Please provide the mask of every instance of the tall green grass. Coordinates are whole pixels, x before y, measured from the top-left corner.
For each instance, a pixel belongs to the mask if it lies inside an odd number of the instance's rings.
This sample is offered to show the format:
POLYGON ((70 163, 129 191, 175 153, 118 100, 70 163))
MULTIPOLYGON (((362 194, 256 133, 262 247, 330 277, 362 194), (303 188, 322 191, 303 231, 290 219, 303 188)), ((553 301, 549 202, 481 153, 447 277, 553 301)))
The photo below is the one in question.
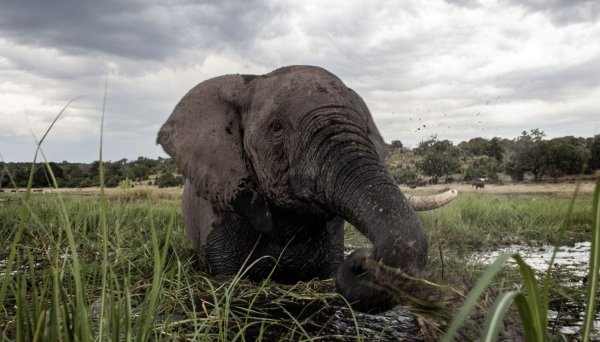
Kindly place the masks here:
POLYGON ((20 194, 3 194, 0 215, 0 238, 14 240, 0 250, 0 260, 14 260, 0 268, 3 286, 0 314, 0 334, 7 340, 75 340, 92 339, 117 340, 251 340, 277 332, 277 336, 309 339, 312 335, 304 327, 310 313, 290 312, 289 303, 301 297, 303 302, 329 302, 334 298, 332 281, 279 287, 272 285, 269 280, 256 284, 243 279, 243 272, 232 278, 214 279, 196 270, 195 256, 183 232, 178 199, 166 199, 162 205, 156 206, 144 199, 136 200, 125 195, 108 197, 105 207, 98 205, 98 198, 73 194, 62 195, 62 203, 57 201, 54 194, 33 194, 27 205, 31 210, 25 209, 20 194), (67 236, 61 210, 67 213, 72 230, 71 238, 67 236), (74 268, 73 246, 77 250, 78 270, 74 268), (274 318, 272 311, 282 313, 284 317, 274 318), (101 231, 103 216, 108 232, 101 231))
MULTIPOLYGON (((451 341, 475 304, 477 300, 492 281, 495 275, 500 272, 507 260, 512 257, 516 262, 521 273, 522 288, 500 294, 489 311, 481 337, 481 341, 495 341, 498 335, 504 317, 510 305, 514 302, 518 310, 520 319, 524 330, 524 336, 527 341, 546 341, 550 339, 548 325, 549 297, 553 263, 556 253, 572 218, 576 192, 573 199, 568 207, 557 235, 553 254, 548 267, 543 276, 543 281, 540 286, 533 270, 522 258, 519 254, 510 255, 506 254, 501 256, 490 266, 479 280, 452 321, 443 339, 445 341, 451 341)), ((592 210, 591 249, 587 282, 587 293, 585 301, 585 315, 581 332, 581 341, 590 341, 592 331, 594 327, 596 298, 600 284, 599 280, 600 264, 600 177, 597 181, 592 203, 592 210)))
MULTIPOLYGON (((32 196, 31 181, 39 153, 44 160, 43 164, 48 178, 57 190, 57 182, 41 148, 42 143, 68 104, 56 117, 37 145, 28 188, 24 194, 6 194, 0 204, 0 239, 9 243, 0 245, 1 276, 0 297, 0 333, 4 340, 33 341, 41 340, 58 341, 118 340, 137 341, 184 339, 199 340, 244 340, 250 329, 260 338, 273 326, 278 326, 280 336, 309 336, 298 319, 291 315, 293 324, 283 324, 270 318, 268 313, 255 310, 254 305, 260 299, 275 296, 267 290, 268 278, 257 289, 243 280, 243 270, 234 278, 216 283, 194 268, 195 255, 190 249, 182 232, 179 211, 179 197, 156 195, 150 191, 124 190, 116 195, 107 196, 104 188, 102 151, 100 147, 100 194, 92 198, 55 193, 32 196), (150 204, 148 200, 157 197, 163 201, 150 204)), ((102 115, 104 119, 105 96, 102 115)))
MULTIPOLYGON (((0 302, 0 329, 7 340, 61 340, 86 339, 80 334, 88 334, 92 339, 129 340, 169 340, 174 339, 205 340, 246 340, 256 338, 272 339, 274 335, 305 340, 315 337, 315 331, 305 328, 311 314, 296 307, 307 300, 326 309, 334 297, 332 281, 321 281, 289 287, 275 285, 268 281, 256 284, 243 280, 241 276, 221 279, 211 278, 194 268, 194 255, 184 234, 179 209, 180 197, 167 192, 134 189, 105 193, 105 205, 100 205, 100 195, 88 196, 73 194, 48 194, 32 194, 27 202, 22 201, 22 194, 1 194, 8 201, 0 202, 0 239, 7 242, 0 245, 0 259, 8 262, 0 268, 0 302), (79 280, 82 291, 78 293, 74 267, 73 246, 79 261, 79 280), (67 223, 71 228, 71 239, 66 232, 67 223)), ((447 215, 457 215, 474 200, 464 196, 436 216, 445 240, 445 257, 458 247, 463 232, 460 225, 452 226, 447 215)), ((470 268, 459 259, 445 263, 450 272, 458 272, 459 267, 470 268)), ((590 209, 584 210, 585 202, 574 201, 573 213, 590 214, 590 209)), ((513 298, 505 296, 492 317, 501 318, 505 304, 513 298)), ((349 236, 348 240, 357 246, 364 242, 349 236)), ((486 237, 482 245, 493 246, 492 238, 486 237)), ((568 220, 571 227, 588 224, 579 222, 568 220)), ((541 230, 537 238, 542 242, 547 233, 541 230)), ((484 199, 480 209, 485 212, 488 204, 484 199)), ((361 336, 357 325, 350 333, 361 336)), ((514 214, 516 222, 522 213, 518 211, 514 214)), ((522 294, 530 294, 530 290, 524 288, 522 294)), ((432 258, 438 256, 434 248, 432 258)))
MULTIPOLYGON (((286 339, 305 340, 339 338, 363 339, 355 316, 349 336, 321 336, 308 328, 311 319, 337 299, 332 280, 285 286, 272 284, 269 279, 256 285, 243 279, 245 269, 232 278, 212 278, 196 269, 194 255, 184 234, 179 209, 180 196, 151 190, 124 189, 108 194, 102 185, 100 194, 93 196, 59 193, 32 195, 30 187, 25 194, 3 194, 0 206, 0 334, 4 340, 30 341, 115 340, 191 340, 230 341, 286 339)), ((466 194, 449 206, 432 213, 420 214, 426 227, 440 225, 446 249, 468 251, 475 247, 533 239, 542 242, 559 242, 562 232, 560 223, 576 229, 565 233, 568 240, 577 241, 593 226, 594 252, 589 284, 586 323, 592 321, 598 281, 598 187, 594 199, 593 222, 585 200, 574 200, 570 204, 560 199, 545 200, 532 196, 507 197, 466 194)), ((540 289, 530 268, 517 258, 525 288, 507 292, 499 297, 484 328, 484 339, 493 341, 498 331, 499 325, 511 302, 516 302, 531 340, 536 339, 547 331, 546 315, 535 308, 548 308, 548 294, 540 289)), ((456 318, 465 318, 481 293, 509 256, 505 256, 484 274, 456 318)), ((33 161, 41 154, 48 177, 57 189, 55 178, 39 147, 33 161)), ((364 239, 350 236, 346 239, 356 247, 366 243, 364 239)), ((459 319, 448 333, 448 337, 461 326, 459 319)), ((40 147, 50 128, 38 142, 40 147)), ((450 260, 447 265, 458 265, 450 260)))
POLYGON ((458 199, 446 206, 433 211, 418 213, 425 227, 441 226, 443 230, 442 235, 448 247, 455 251, 469 253, 474 250, 526 241, 535 244, 555 244, 561 235, 561 231, 566 219, 569 229, 561 239, 561 243, 571 243, 588 240, 592 219, 590 203, 590 199, 584 198, 577 198, 573 200, 566 198, 557 198, 548 196, 516 195, 512 196, 468 193, 459 195, 458 199))

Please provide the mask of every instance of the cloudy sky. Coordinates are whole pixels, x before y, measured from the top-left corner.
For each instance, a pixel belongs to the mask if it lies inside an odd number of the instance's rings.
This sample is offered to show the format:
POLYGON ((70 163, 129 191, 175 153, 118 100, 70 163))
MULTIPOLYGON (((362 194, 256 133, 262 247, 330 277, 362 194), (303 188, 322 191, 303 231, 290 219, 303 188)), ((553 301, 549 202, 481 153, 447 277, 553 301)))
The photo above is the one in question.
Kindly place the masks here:
POLYGON ((49 161, 97 161, 105 78, 108 82, 105 122, 104 160, 166 156, 155 142, 156 132, 179 100, 192 86, 207 78, 230 73, 264 74, 283 65, 302 64, 319 65, 333 72, 365 99, 386 141, 399 140, 410 147, 432 135, 458 142, 479 136, 515 138, 525 129, 540 128, 550 137, 569 135, 589 137, 600 133, 600 0, 470 0, 422 1, 350 0, 130 1, 50 1, 4 0, 0 12, 0 155, 4 161, 31 161, 35 152, 34 135, 39 138, 63 107, 76 97, 44 142, 43 150, 49 161))

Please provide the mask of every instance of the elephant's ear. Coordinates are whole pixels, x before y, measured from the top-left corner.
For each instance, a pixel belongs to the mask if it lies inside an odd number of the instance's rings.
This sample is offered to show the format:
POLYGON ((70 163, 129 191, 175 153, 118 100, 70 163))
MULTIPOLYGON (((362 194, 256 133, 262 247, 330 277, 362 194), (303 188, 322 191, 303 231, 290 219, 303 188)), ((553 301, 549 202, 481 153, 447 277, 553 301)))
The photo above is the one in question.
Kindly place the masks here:
POLYGON ((242 144, 243 139, 240 115, 240 110, 247 107, 245 79, 238 75, 226 75, 202 82, 187 93, 177 105, 169 118, 159 131, 157 141, 174 160, 197 191, 198 195, 207 199, 220 211, 234 211, 247 218, 258 231, 268 231, 273 227, 266 199, 257 192, 253 176, 247 167, 242 144))

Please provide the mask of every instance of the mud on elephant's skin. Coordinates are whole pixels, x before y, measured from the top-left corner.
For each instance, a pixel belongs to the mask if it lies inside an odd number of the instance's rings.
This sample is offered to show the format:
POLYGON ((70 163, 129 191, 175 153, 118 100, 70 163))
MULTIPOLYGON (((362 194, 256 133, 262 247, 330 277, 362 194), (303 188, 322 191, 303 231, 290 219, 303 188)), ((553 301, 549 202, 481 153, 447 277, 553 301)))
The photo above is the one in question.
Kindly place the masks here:
POLYGON ((324 69, 308 66, 288 66, 264 75, 225 75, 201 82, 184 96, 159 132, 158 141, 179 166, 186 178, 182 203, 182 210, 186 231, 202 263, 213 274, 235 274, 247 259, 249 263, 264 256, 247 274, 252 279, 263 279, 275 268, 273 279, 285 283, 336 276, 337 289, 357 308, 363 310, 382 310, 394 305, 394 299, 376 287, 377 278, 365 273, 367 261, 377 261, 415 275, 426 265, 427 239, 420 222, 410 204, 384 166, 383 161, 387 153, 386 146, 363 100, 334 75, 324 69), (373 242, 373 249, 361 249, 344 259, 344 220, 348 221, 373 242))

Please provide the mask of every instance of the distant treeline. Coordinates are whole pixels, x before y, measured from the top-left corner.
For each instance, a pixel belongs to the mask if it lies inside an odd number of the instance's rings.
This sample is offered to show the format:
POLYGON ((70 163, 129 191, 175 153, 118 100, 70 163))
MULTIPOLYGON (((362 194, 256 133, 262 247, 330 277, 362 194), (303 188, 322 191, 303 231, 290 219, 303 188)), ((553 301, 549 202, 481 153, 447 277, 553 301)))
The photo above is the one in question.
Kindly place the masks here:
POLYGON ((440 140, 435 136, 419 143, 413 150, 403 148, 401 141, 391 141, 391 152, 388 163, 392 174, 400 184, 413 182, 422 176, 429 176, 434 182, 443 177, 447 182, 460 173, 460 180, 468 181, 478 178, 484 178, 490 181, 498 181, 500 172, 506 174, 514 181, 522 181, 527 176, 536 182, 548 178, 556 181, 561 177, 567 175, 591 174, 600 168, 600 134, 590 138, 568 136, 545 140, 545 133, 538 129, 533 129, 528 132, 524 130, 521 135, 513 139, 500 138, 496 137, 489 139, 477 137, 455 145, 447 140, 440 140))
MULTIPOLYGON (((499 138, 474 138, 455 145, 449 140, 440 140, 435 136, 421 142, 413 149, 405 148, 400 140, 393 140, 390 145, 390 155, 386 161, 392 174, 399 183, 411 183, 424 176, 430 177, 436 183, 440 177, 445 180, 468 181, 478 178, 484 178, 490 181, 498 181, 500 172, 506 174, 514 181, 522 181, 527 175, 536 182, 549 177, 555 180, 566 175, 591 174, 600 168, 600 134, 590 138, 568 136, 545 140, 545 133, 538 129, 533 129, 513 139, 499 138)), ((183 180, 173 159, 160 157, 156 160, 144 157, 132 161, 125 159, 103 162, 105 187, 129 186, 134 182, 148 181, 152 184, 160 187, 181 185, 183 180)), ((59 187, 91 187, 100 185, 100 163, 96 161, 88 164, 63 162, 37 163, 33 169, 32 187, 47 187, 52 185, 49 169, 51 169, 59 187)), ((16 186, 27 187, 31 172, 31 163, 0 163, 0 185, 3 188, 16 186)))
MULTIPOLYGON (((152 177, 156 186, 174 186, 182 184, 182 177, 178 175, 177 166, 171 158, 160 158, 156 160, 140 156, 137 160, 130 161, 126 159, 115 161, 103 161, 105 187, 130 186, 135 182, 148 181, 152 177)), ((59 187, 91 187, 100 185, 100 164, 98 160, 91 163, 71 163, 64 161, 60 163, 51 162, 47 163, 38 163, 33 167, 32 187, 46 187, 53 186, 52 173, 59 187)), ((12 163, 0 163, 0 184, 1 188, 10 187, 27 187, 32 167, 32 163, 12 163)))

